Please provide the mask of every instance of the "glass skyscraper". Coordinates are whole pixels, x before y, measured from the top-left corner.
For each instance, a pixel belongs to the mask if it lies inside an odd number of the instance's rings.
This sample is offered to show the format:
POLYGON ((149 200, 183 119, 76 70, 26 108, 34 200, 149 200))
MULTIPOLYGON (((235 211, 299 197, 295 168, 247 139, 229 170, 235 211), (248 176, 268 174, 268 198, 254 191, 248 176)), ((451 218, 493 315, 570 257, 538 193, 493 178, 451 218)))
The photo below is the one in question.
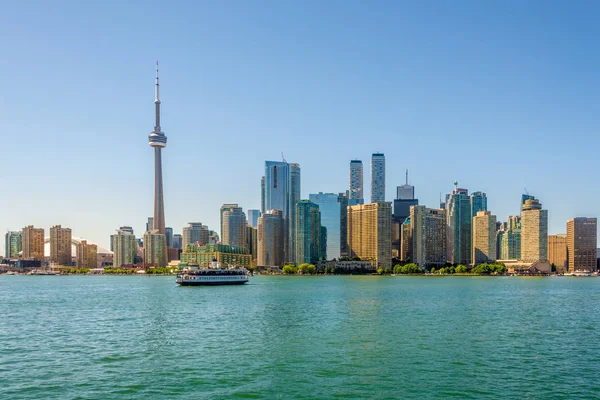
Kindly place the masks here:
POLYGON ((451 263, 468 265, 471 264, 472 249, 471 236, 472 223, 471 206, 470 198, 466 189, 461 189, 457 187, 457 183, 455 181, 455 188, 451 194, 447 196, 446 207, 446 214, 448 230, 447 235, 447 239, 448 243, 447 248, 448 254, 447 261, 451 263))
POLYGON ((354 204, 363 204, 364 200, 363 191, 363 164, 361 160, 351 160, 349 170, 349 199, 355 201, 354 204))
POLYGON ((248 210, 247 211, 248 223, 251 227, 256 228, 258 225, 258 219, 261 215, 261 211, 259 210, 254 209, 250 209, 248 210))
POLYGON ((383 153, 372 153, 370 173, 371 179, 371 203, 380 202, 385 201, 385 174, 386 170, 385 157, 383 153))
POLYGON ((486 193, 478 191, 472 193, 470 197, 471 205, 471 214, 473 218, 476 216, 479 211, 487 211, 487 198, 486 193))
POLYGON ((319 261, 320 257, 321 243, 321 218, 319 210, 319 206, 308 200, 300 200, 296 206, 297 212, 296 235, 296 264, 308 263, 315 264, 319 261))
POLYGON ((332 193, 320 193, 309 195, 309 200, 318 206, 321 214, 321 225, 326 228, 326 253, 320 256, 328 260, 337 259, 342 255, 347 255, 347 236, 346 218, 347 198, 343 195, 332 193))

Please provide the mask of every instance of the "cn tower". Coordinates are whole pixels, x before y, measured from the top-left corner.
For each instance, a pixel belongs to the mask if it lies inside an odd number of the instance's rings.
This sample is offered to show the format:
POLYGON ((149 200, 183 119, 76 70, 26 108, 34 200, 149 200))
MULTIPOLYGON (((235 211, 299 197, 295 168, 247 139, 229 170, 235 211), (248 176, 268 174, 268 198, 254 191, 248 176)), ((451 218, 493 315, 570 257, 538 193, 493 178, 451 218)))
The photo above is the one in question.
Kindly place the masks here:
POLYGON ((154 129, 149 136, 149 145, 154 148, 155 166, 155 187, 154 206, 153 229, 158 231, 158 233, 165 234, 165 225, 164 202, 163 190, 162 167, 161 150, 167 145, 167 138, 161 130, 160 123, 160 105, 161 103, 159 99, 159 80, 158 61, 156 64, 156 73, 155 96, 154 105, 155 103, 155 124, 154 129))

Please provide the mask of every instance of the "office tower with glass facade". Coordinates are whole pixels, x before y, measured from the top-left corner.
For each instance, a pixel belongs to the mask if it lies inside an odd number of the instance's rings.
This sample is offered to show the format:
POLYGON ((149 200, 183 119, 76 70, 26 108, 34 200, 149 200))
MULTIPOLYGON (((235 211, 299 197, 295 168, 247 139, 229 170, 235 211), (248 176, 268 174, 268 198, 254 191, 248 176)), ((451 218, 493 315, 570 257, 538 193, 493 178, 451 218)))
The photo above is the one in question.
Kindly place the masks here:
MULTIPOLYGON (((404 221, 400 227, 400 241, 401 245, 400 249, 399 258, 404 261, 413 261, 413 251, 412 253, 413 244, 410 215, 404 221)), ((445 250, 445 244, 444 247, 445 250)))
POLYGON ((144 260, 145 264, 157 267, 166 267, 168 263, 168 256, 167 252, 166 239, 165 235, 158 232, 158 230, 152 230, 144 233, 144 260))
POLYGON ((22 259, 33 259, 41 261, 45 260, 44 259, 44 228, 35 228, 32 224, 22 229, 22 259))
MULTIPOLYGON (((347 257, 350 253, 347 240, 347 210, 349 198, 348 197, 348 192, 344 193, 338 193, 338 200, 340 204, 340 257, 347 257)), ((327 258, 330 260, 333 258, 327 258)))
POLYGON ((495 261, 497 253, 496 248, 496 216, 491 214, 489 211, 478 211, 476 215, 473 217, 472 258, 473 265, 495 261))
POLYGON ((154 222, 154 218, 152 217, 148 217, 146 225, 146 231, 149 231, 155 228, 153 228, 154 222))
POLYGON ((576 217, 567 221, 567 263, 569 272, 593 272, 597 270, 597 218, 576 217))
POLYGON ((536 262, 540 261, 545 262, 548 258, 548 211, 542 209, 542 205, 536 198, 526 200, 521 209, 521 260, 527 262, 536 262))
POLYGON ((282 210, 269 210, 259 217, 258 232, 258 243, 257 266, 266 267, 273 266, 282 267, 284 263, 284 222, 282 210))
POLYGON ((447 234, 447 252, 448 250, 447 259, 448 263, 457 264, 470 265, 472 253, 471 249, 472 245, 471 236, 472 225, 471 206, 471 202, 466 189, 457 188, 459 183, 455 182, 455 188, 452 193, 447 196, 446 207, 446 214, 448 231, 447 234))
POLYGON ((385 157, 383 153, 373 153, 371 159, 370 178, 371 176, 371 203, 380 202, 385 202, 386 176, 386 166, 385 157))
POLYGON ((363 180, 364 176, 363 171, 363 164, 361 160, 351 160, 349 170, 349 199, 354 201, 353 205, 360 204, 364 203, 363 186, 363 180))
POLYGON ((418 205, 418 199, 394 199, 393 204, 392 227, 392 252, 394 257, 401 257, 401 250, 403 238, 402 237, 402 227, 404 222, 410 215, 410 210, 412 206, 418 205))
POLYGON ((126 230, 118 229, 115 235, 111 235, 111 240, 114 253, 113 260, 113 265, 115 268, 119 268, 123 266, 131 265, 135 264, 135 260, 137 255, 137 249, 138 243, 133 233, 126 230))
POLYGON ((183 242, 183 238, 181 234, 174 234, 173 237, 173 246, 171 247, 178 249, 182 249, 183 242))
POLYGON ((260 210, 252 209, 247 210, 248 225, 253 226, 251 227, 257 228, 258 224, 258 219, 260 216, 261 212, 260 210))
POLYGON ((14 231, 8 231, 5 235, 5 258, 17 258, 19 253, 22 249, 22 233, 14 231))
POLYGON ((555 266, 557 272, 567 271, 567 234, 556 234, 554 235, 548 235, 548 260, 551 264, 555 266))
POLYGON ((67 266, 72 266, 72 253, 71 244, 72 236, 70 228, 62 228, 61 225, 57 225, 50 228, 50 263, 54 265, 67 266))
POLYGON ((319 210, 319 206, 308 200, 300 200, 296 205, 296 264, 299 265, 304 263, 315 264, 320 260, 321 240, 321 215, 319 210))
POLYGON ((77 268, 82 269, 92 269, 97 267, 98 261, 97 249, 97 245, 93 244, 88 244, 86 240, 81 240, 76 246, 76 264, 77 268))
POLYGON ((478 191, 477 192, 473 192, 470 196, 471 209, 471 213, 472 217, 475 217, 479 211, 487 211, 487 194, 482 192, 478 191))
POLYGON ((324 244, 321 240, 321 244, 327 251, 320 254, 321 258, 328 260, 337 259, 341 256, 347 241, 347 229, 346 225, 347 213, 347 199, 343 194, 327 193, 321 192, 309 195, 309 200, 318 206, 321 216, 321 226, 327 229, 323 239, 327 239, 324 244))
POLYGON ((221 219, 222 233, 221 238, 222 244, 238 247, 244 247, 246 244, 246 231, 247 223, 246 216, 241 207, 237 207, 237 206, 232 206, 226 209, 221 208, 221 219))
POLYGON ((265 183, 265 176, 262 176, 261 179, 261 206, 260 210, 261 214, 265 213, 265 204, 266 202, 265 197, 266 195, 265 190, 266 192, 265 183))
POLYGON ((209 231, 208 227, 199 222, 189 222, 188 224, 189 226, 183 228, 182 243, 181 248, 185 249, 188 244, 193 244, 199 246, 203 246, 209 242, 209 231))
POLYGON ((166 241, 168 249, 173 247, 173 228, 169 227, 166 227, 165 229, 166 241))
POLYGON ((409 235, 412 239, 412 245, 409 251, 412 261, 424 269, 432 267, 440 267, 446 264, 447 250, 447 240, 446 211, 443 209, 431 209, 424 206, 415 205, 410 208, 410 216, 407 220, 409 225, 410 234, 409 235))
POLYGON ((406 170, 406 179, 405 184, 402 185, 397 187, 397 195, 396 199, 403 200, 411 200, 415 198, 414 186, 410 185, 408 181, 408 170, 406 170))
POLYGON ((301 199, 301 172, 300 165, 296 163, 292 163, 290 166, 290 177, 289 200, 289 207, 290 214, 289 218, 288 241, 288 257, 287 261, 295 262, 296 258, 296 212, 297 210, 296 205, 301 199))
POLYGON ((351 257, 359 257, 365 261, 370 261, 373 266, 384 268, 391 267, 392 261, 391 234, 392 210, 390 201, 352 206, 347 207, 348 244, 351 257))

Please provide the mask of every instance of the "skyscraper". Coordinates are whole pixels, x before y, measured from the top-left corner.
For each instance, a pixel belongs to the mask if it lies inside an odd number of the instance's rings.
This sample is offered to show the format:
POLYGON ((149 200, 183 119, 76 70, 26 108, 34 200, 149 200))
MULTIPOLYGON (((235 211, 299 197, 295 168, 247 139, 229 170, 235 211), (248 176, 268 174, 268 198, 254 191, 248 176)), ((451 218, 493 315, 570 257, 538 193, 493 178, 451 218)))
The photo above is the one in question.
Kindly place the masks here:
POLYGON ((260 210, 261 214, 265 213, 265 195, 266 197, 265 188, 265 176, 262 176, 261 179, 261 206, 260 210))
POLYGON ((473 217, 472 258, 473 265, 477 265, 481 263, 491 262, 496 260, 496 216, 491 214, 489 211, 478 211, 476 215, 473 217))
POLYGON ((5 235, 5 258, 17 258, 18 254, 22 249, 22 232, 8 231, 5 235))
POLYGON ((320 260, 321 240, 321 215, 319 211, 319 206, 308 200, 300 200, 296 206, 296 253, 296 264, 301 264, 306 263, 315 264, 320 260))
POLYGON ((235 247, 246 247, 246 231, 247 223, 246 216, 241 207, 237 207, 237 205, 225 209, 221 208, 222 212, 221 216, 222 220, 222 229, 221 240, 223 244, 235 247))
POLYGON ((446 211, 443 209, 431 209, 424 206, 415 205, 410 208, 409 226, 410 233, 409 235, 412 239, 412 246, 408 246, 403 252, 406 251, 412 255, 411 260, 416 263, 422 268, 443 266, 446 262, 447 250, 447 244, 446 211))
POLYGON ((72 251, 71 244, 72 236, 70 228, 62 228, 61 225, 57 225, 50 228, 50 263, 53 264, 63 266, 72 266, 72 251))
POLYGON ((42 261, 44 260, 44 228, 34 228, 33 224, 22 229, 22 259, 34 259, 42 261))
POLYGON ((165 267, 168 263, 168 256, 167 252, 166 239, 165 235, 160 233, 156 230, 152 230, 144 233, 144 260, 145 264, 152 265, 159 267, 165 267))
POLYGON ((380 202, 385 202, 385 174, 386 170, 385 157, 383 153, 373 153, 371 160, 370 174, 371 180, 371 203, 380 202))
POLYGON ((178 249, 182 249, 183 238, 181 234, 174 234, 173 237, 173 242, 172 247, 178 249))
POLYGON ((318 194, 309 194, 309 201, 317 205, 320 213, 320 225, 326 228, 325 243, 320 244, 326 248, 326 253, 320 254, 320 257, 327 260, 338 259, 342 254, 343 247, 347 247, 345 243, 347 239, 347 229, 346 225, 347 213, 347 199, 343 194, 327 193, 319 192, 318 194))
POLYGON ((371 261, 374 266, 384 268, 391 267, 392 261, 391 236, 392 233, 391 224, 392 217, 391 202, 379 202, 362 205, 350 206, 347 209, 348 239, 348 244, 351 256, 355 257, 359 257, 367 261, 371 261))
POLYGON ((527 199, 522 206, 521 215, 521 260, 527 262, 547 261, 548 257, 548 211, 542 209, 542 205, 536 198, 531 199, 527 199))
POLYGON ((161 151, 167 144, 167 138, 161 130, 160 121, 160 113, 159 86, 158 63, 157 61, 156 68, 155 99, 155 124, 154 129, 149 136, 149 145, 154 148, 155 158, 154 162, 155 166, 155 187, 154 206, 153 229, 164 235, 165 231, 164 199, 163 190, 162 167, 161 151))
POLYGON ((556 267, 557 272, 561 271, 565 271, 567 268, 567 234, 556 234, 554 235, 548 235, 548 261, 556 267))
POLYGON ((284 238, 284 261, 295 262, 295 205, 300 198, 301 189, 300 184, 301 176, 301 172, 299 164, 289 164, 285 161, 278 162, 274 161, 265 161, 265 210, 278 210, 282 211, 284 238))
POLYGON ((478 191, 472 193, 470 197, 471 209, 471 213, 472 217, 475 217, 479 211, 487 211, 487 197, 485 193, 478 191))
POLYGON ((152 217, 148 217, 146 225, 146 230, 144 231, 150 231, 154 229, 154 218, 152 217))
POLYGON ((414 186, 410 185, 408 181, 408 168, 406 171, 406 177, 405 184, 397 187, 397 195, 396 199, 403 200, 410 200, 414 199, 414 186))
POLYGON ((257 266, 275 266, 282 267, 284 262, 284 256, 283 252, 284 246, 284 225, 283 214, 281 210, 269 210, 265 213, 263 213, 259 219, 258 230, 258 243, 257 266))
POLYGON ((354 200, 354 205, 364 203, 363 188, 363 164, 361 160, 351 160, 349 170, 349 200, 354 200))
POLYGON ((182 243, 182 248, 185 252, 187 245, 194 245, 203 246, 209 242, 209 231, 208 227, 199 222, 188 222, 189 226, 183 228, 182 243))
POLYGON ((76 264, 77 268, 81 268, 92 269, 97 267, 97 245, 93 244, 88 244, 86 240, 83 240, 76 245, 76 264))
POLYGON ((173 228, 169 227, 167 227, 165 228, 165 232, 167 247, 169 248, 173 247, 173 228))
POLYGON ((261 211, 259 210, 253 209, 249 209, 248 211, 247 209, 247 214, 248 224, 253 227, 256 228, 258 225, 258 218, 260 217, 261 211))
POLYGON ((137 241, 134 235, 130 231, 119 229, 115 235, 111 235, 112 246, 114 250, 113 262, 114 268, 119 268, 125 265, 134 265, 137 254, 137 241))
POLYGON ((447 235, 447 249, 448 253, 447 260, 449 263, 462 264, 467 265, 471 264, 471 228, 472 224, 471 207, 471 202, 466 189, 457 188, 459 183, 455 182, 455 188, 451 194, 447 196, 446 207, 446 214, 448 230, 447 235))
POLYGON ((567 260, 569 272, 583 271, 588 272, 593 272, 597 270, 597 218, 576 217, 567 221, 567 260))
POLYGON ((258 250, 258 228, 247 225, 246 230, 246 243, 245 248, 247 249, 248 253, 252 255, 252 265, 256 265, 258 250))
POLYGON ((497 242, 500 247, 497 251, 497 258, 503 260, 517 260, 521 259, 521 220, 520 216, 509 216, 505 228, 498 232, 497 242))
POLYGON ((225 212, 230 210, 233 208, 237 208, 240 206, 236 203, 226 203, 221 206, 220 211, 220 235, 222 240, 224 240, 224 220, 223 216, 225 212))

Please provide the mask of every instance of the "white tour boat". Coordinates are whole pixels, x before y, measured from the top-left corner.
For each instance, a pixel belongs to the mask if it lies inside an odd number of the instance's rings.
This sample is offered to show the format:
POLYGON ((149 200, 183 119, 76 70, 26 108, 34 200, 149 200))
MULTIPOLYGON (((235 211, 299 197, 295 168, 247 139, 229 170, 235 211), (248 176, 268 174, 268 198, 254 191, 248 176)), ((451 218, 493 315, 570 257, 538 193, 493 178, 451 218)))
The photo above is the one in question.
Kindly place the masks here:
POLYGON ((248 283, 248 271, 243 268, 236 268, 230 269, 226 268, 222 268, 220 264, 215 260, 214 260, 209 268, 200 268, 196 266, 192 266, 181 271, 176 278, 176 283, 182 286, 201 286, 224 285, 236 285, 248 283))

